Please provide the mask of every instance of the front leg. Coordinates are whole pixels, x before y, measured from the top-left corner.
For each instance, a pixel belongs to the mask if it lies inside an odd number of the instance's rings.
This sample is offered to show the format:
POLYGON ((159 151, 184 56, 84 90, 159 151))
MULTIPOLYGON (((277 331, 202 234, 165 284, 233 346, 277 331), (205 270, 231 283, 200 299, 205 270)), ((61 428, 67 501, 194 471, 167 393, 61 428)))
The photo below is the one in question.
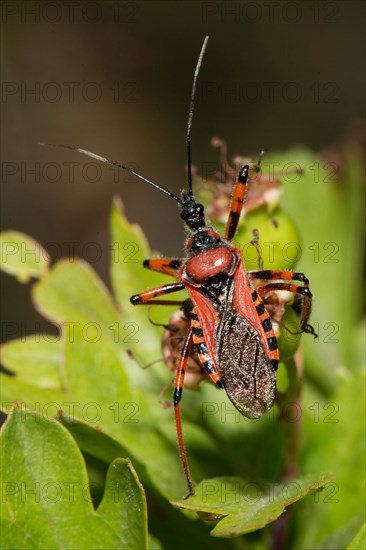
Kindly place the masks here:
MULTIPOLYGON (((185 285, 182 283, 171 283, 145 291, 139 294, 134 295, 129 299, 133 305, 154 304, 167 303, 159 300, 154 300, 154 298, 164 295, 176 292, 184 289, 185 285)), ((177 305, 173 302, 169 301, 169 305, 177 305)), ((181 304, 181 300, 177 303, 181 304)))
POLYGON ((178 278, 180 269, 182 265, 183 261, 178 259, 160 258, 155 259, 147 259, 143 261, 143 267, 148 269, 178 278))

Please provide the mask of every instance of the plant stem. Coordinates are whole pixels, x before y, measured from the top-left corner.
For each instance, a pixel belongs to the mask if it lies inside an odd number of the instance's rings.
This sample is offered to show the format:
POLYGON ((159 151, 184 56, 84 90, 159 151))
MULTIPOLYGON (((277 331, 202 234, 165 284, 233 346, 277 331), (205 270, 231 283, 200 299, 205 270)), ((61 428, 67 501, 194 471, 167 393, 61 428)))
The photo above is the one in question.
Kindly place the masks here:
MULTIPOLYGON (((295 356, 284 363, 288 374, 288 387, 286 393, 277 395, 277 400, 280 410, 279 420, 283 425, 285 440, 285 457, 284 468, 282 479, 285 482, 298 476, 299 474, 299 464, 301 437, 301 408, 300 404, 302 373, 302 363, 300 354, 298 350, 295 356)), ((271 550, 282 550, 287 547, 292 514, 292 509, 290 508, 273 523, 271 536, 272 540, 271 545, 271 550)))

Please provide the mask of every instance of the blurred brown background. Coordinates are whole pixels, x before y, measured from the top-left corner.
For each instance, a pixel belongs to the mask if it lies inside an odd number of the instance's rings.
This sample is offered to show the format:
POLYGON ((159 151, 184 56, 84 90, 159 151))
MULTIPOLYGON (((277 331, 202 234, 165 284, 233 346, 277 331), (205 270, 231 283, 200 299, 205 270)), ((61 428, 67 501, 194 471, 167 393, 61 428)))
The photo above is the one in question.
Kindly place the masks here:
MULTIPOLYGON (((281 150, 301 143, 318 151, 339 137, 350 121, 364 116, 364 3, 360 1, 192 1, 94 1, 14 2, 5 0, 2 4, 2 228, 23 231, 41 242, 56 259, 62 256, 85 256, 108 284, 109 239, 108 218, 112 196, 117 193, 123 197, 129 219, 142 225, 153 247, 166 255, 179 256, 183 248, 184 231, 174 202, 121 172, 117 179, 113 170, 67 150, 41 148, 38 141, 76 145, 116 160, 131 163, 146 176, 177 193, 185 184, 185 133, 193 71, 204 36, 209 33, 210 38, 199 81, 193 130, 193 161, 204 174, 217 160, 217 152, 210 147, 210 137, 219 136, 228 140, 230 157, 236 154, 256 155, 262 147, 281 150)), ((29 287, 21 285, 2 273, 2 339, 40 330, 36 323, 46 324, 34 311, 29 299, 29 287)))

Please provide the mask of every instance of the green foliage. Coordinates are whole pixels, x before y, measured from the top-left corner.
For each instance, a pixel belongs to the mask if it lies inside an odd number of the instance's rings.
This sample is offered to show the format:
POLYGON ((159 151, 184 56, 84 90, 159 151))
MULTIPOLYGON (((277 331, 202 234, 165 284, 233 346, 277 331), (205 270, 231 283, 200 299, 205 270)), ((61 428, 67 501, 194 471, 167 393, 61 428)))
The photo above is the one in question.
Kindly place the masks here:
POLYGON ((17 280, 22 283, 28 283, 32 277, 37 278, 42 278, 47 271, 49 262, 49 255, 45 250, 38 242, 24 234, 16 231, 3 231, 0 236, 0 245, 2 270, 12 275, 16 276, 17 280))
POLYGON ((36 413, 25 411, 16 406, 3 427, 1 438, 2 466, 2 548, 9 548, 111 548, 129 548, 139 550, 147 547, 147 511, 144 491, 129 460, 118 458, 110 465, 106 479, 104 497, 96 510, 92 503, 86 469, 81 453, 70 433, 56 421, 48 419, 36 413))
POLYGON ((347 550, 362 550, 365 548, 366 544, 366 524, 363 524, 363 525, 357 534, 348 547, 347 550))
MULTIPOLYGON (((235 237, 233 244, 237 246, 242 252, 243 259, 248 270, 258 270, 258 257, 254 246, 250 244, 253 237, 252 231, 254 228, 259 230, 261 253, 264 264, 268 269, 293 269, 299 256, 300 240, 299 233, 295 224, 281 208, 276 208, 270 215, 264 206, 252 211, 248 212, 235 237)), ((225 225, 215 220, 213 220, 218 230, 224 235, 225 225)))
POLYGON ((184 509, 194 510, 206 514, 206 517, 224 518, 214 527, 211 533, 215 536, 228 537, 236 536, 262 528, 276 519, 282 514, 286 507, 301 499, 308 494, 325 486, 332 480, 332 476, 309 475, 305 478, 292 479, 289 483, 268 484, 263 487, 247 482, 240 478, 221 478, 204 481, 197 486, 196 495, 189 499, 181 501, 175 504, 184 509))
MULTIPOLYGON (((137 475, 147 491, 149 507, 150 548, 268 548, 271 524, 291 504, 290 548, 357 548, 363 532, 352 541, 363 522, 364 484, 364 383, 361 311, 361 248, 360 215, 362 170, 356 150, 347 153, 343 177, 329 182, 329 168, 308 150, 298 150, 266 158, 266 162, 279 162, 281 166, 294 160, 306 170, 300 180, 284 182, 283 206, 270 214, 279 221, 276 228, 264 210, 249 214, 238 238, 248 241, 256 227, 269 243, 276 243, 276 255, 264 254, 265 269, 295 267, 294 258, 286 257, 287 243, 298 243, 297 271, 303 271, 310 278, 314 301, 312 321, 320 338, 314 341, 308 334, 302 337, 304 375, 301 402, 293 401, 290 364, 300 339, 281 330, 281 360, 278 387, 292 397, 255 422, 244 418, 235 410, 225 395, 209 383, 202 383, 199 392, 185 391, 182 403, 183 429, 193 478, 198 482, 195 498, 181 500, 187 489, 177 450, 173 411, 159 406, 158 396, 172 375, 161 362, 146 369, 139 367, 161 357, 161 329, 149 321, 146 309, 130 306, 129 295, 171 280, 143 269, 140 262, 151 255, 142 230, 126 221, 119 200, 114 202, 111 214, 111 279, 113 297, 89 265, 82 261, 63 259, 50 268, 47 255, 39 244, 16 232, 2 234, 3 269, 23 282, 36 277, 31 296, 38 311, 58 327, 58 336, 42 334, 8 342, 2 348, 2 363, 11 374, 1 374, 1 407, 9 416, 2 430, 2 478, 7 492, 3 496, 3 548, 145 548, 147 543, 145 497, 137 475), (282 481, 289 435, 295 425, 300 437, 299 475, 282 481), (76 485, 74 501, 64 491, 61 498, 43 496, 44 487, 63 487, 69 483, 76 485), (23 251, 31 246, 41 252, 38 263, 23 251), (21 493, 36 484, 40 493, 21 493), (296 217, 297 230, 285 211, 296 217)), ((171 309, 153 307, 153 321, 167 322, 171 309)), ((298 322, 289 308, 286 319, 289 324, 298 322)))

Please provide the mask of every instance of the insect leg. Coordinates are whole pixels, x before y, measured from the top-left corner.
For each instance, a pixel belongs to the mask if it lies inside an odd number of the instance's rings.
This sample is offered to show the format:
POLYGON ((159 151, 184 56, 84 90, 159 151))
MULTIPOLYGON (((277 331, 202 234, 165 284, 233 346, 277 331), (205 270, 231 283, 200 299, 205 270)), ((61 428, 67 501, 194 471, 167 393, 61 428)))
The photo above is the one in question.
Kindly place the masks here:
POLYGON ((290 280, 300 281, 304 283, 304 287, 309 287, 309 281, 303 273, 286 270, 261 270, 259 271, 252 271, 248 273, 251 279, 252 278, 264 280, 273 280, 278 279, 292 281, 290 280))
POLYGON ((278 367, 279 359, 279 351, 278 346, 270 316, 258 292, 254 289, 252 289, 251 294, 252 299, 260 322, 265 333, 266 343, 268 355, 271 360, 273 370, 276 371, 278 367))
POLYGON ((182 290, 186 287, 183 283, 170 283, 156 288, 145 291, 139 294, 134 295, 129 299, 133 305, 145 304, 150 303, 158 303, 158 301, 155 302, 153 299, 156 297, 175 292, 182 290))
POLYGON ((189 496, 194 495, 194 489, 192 480, 185 451, 183 437, 179 405, 182 396, 182 392, 184 384, 185 369, 189 355, 192 342, 192 329, 189 329, 186 335, 183 345, 177 370, 175 380, 175 387, 173 396, 174 398, 174 409, 178 442, 180 456, 189 489, 189 496))
MULTIPOLYGON (((285 283, 277 283, 281 285, 281 288, 277 287, 276 290, 287 290, 301 296, 301 328, 303 331, 311 333, 316 336, 316 335, 312 326, 307 324, 307 322, 310 316, 312 303, 312 295, 309 289, 309 281, 303 273, 286 270, 261 270, 263 271, 251 272, 250 271, 249 276, 252 280, 254 279, 266 281, 278 279, 292 281, 300 281, 304 283, 303 287, 296 285, 288 285, 288 289, 284 287, 285 283)), ((257 288, 258 292, 263 296, 266 292, 266 291, 261 290, 265 288, 271 290, 275 289, 267 284, 262 287, 257 288)))
POLYGON ((221 377, 210 355, 205 341, 201 324, 195 310, 193 310, 191 314, 191 328, 193 335, 193 341, 196 347, 197 353, 201 364, 205 372, 209 375, 212 380, 217 386, 222 388, 223 386, 221 381, 221 377))
POLYGON ((244 200, 246 192, 247 186, 247 182, 249 174, 249 166, 245 165, 239 173, 238 180, 235 187, 228 219, 225 232, 225 238, 230 241, 233 239, 236 233, 244 200))
POLYGON ((262 298, 267 294, 273 290, 283 290, 288 291, 294 294, 300 295, 302 299, 301 316, 300 324, 302 331, 307 332, 314 334, 313 328, 309 325, 307 323, 310 316, 312 303, 312 295, 308 287, 309 286, 302 286, 294 284, 282 282, 276 283, 270 283, 256 289, 258 293, 262 298))
POLYGON ((170 275, 174 277, 178 277, 179 270, 182 264, 182 260, 163 258, 159 259, 147 259, 143 261, 143 267, 151 270, 163 273, 167 275, 170 275))

